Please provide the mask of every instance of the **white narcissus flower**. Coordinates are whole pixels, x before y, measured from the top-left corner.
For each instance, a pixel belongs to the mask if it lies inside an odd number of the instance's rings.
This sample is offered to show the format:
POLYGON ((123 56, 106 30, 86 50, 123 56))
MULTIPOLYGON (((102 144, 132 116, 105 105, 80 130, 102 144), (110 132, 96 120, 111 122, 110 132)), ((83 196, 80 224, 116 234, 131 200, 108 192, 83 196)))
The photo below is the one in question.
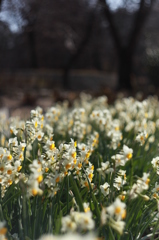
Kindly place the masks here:
POLYGON ((116 198, 115 202, 108 207, 106 209, 108 213, 111 217, 115 217, 116 220, 121 220, 125 218, 126 216, 126 204, 122 202, 121 201, 119 198, 116 198))
POLYGON ((10 128, 10 133, 15 135, 19 132, 16 130, 16 126, 11 125, 10 128))
POLYGON ((73 215, 74 220, 76 223, 78 228, 82 230, 90 230, 94 229, 95 225, 94 220, 92 218, 92 212, 90 211, 86 211, 88 212, 72 212, 72 217, 73 215))
POLYGON ((107 182, 102 185, 100 185, 100 188, 103 195, 106 196, 109 194, 109 188, 110 186, 107 182))
POLYGON ((41 141, 44 135, 45 134, 41 131, 38 131, 36 134, 36 139, 37 137, 38 141, 41 141))
POLYGON ((102 163, 104 162, 101 163, 101 168, 98 168, 97 171, 102 175, 105 177, 105 174, 108 174, 114 171, 114 169, 110 167, 110 165, 109 161, 105 161, 107 162, 102 163))
POLYGON ((31 196, 42 195, 43 191, 39 188, 39 184, 37 180, 34 179, 32 180, 29 179, 28 182, 28 192, 29 196, 31 196))
POLYGON ((139 195, 143 197, 143 195, 141 195, 142 191, 147 190, 149 188, 149 184, 150 180, 149 177, 149 173, 143 173, 143 177, 138 179, 137 182, 138 183, 134 183, 131 189, 129 194, 130 194, 131 199, 133 199, 137 197, 139 195))
POLYGON ((74 221, 71 216, 68 215, 68 216, 63 217, 62 220, 62 226, 61 231, 63 232, 67 232, 71 231, 72 232, 76 231, 77 227, 77 225, 74 221))
POLYGON ((149 188, 149 184, 150 180, 149 177, 149 173, 145 173, 144 171, 143 176, 143 177, 137 180, 137 185, 141 187, 140 188, 143 190, 141 191, 146 190, 149 188))
POLYGON ((9 145, 11 148, 17 146, 18 146, 18 144, 17 137, 13 138, 10 138, 9 141, 9 145))
POLYGON ((156 181, 155 186, 156 187, 152 189, 153 197, 154 198, 155 198, 159 199, 158 192, 159 194, 159 185, 156 181))
POLYGON ((143 146, 148 136, 147 132, 145 131, 141 132, 141 133, 137 135, 136 140, 136 141, 140 143, 141 146, 143 146))
POLYGON ((132 157, 133 151, 134 150, 130 148, 125 145, 123 147, 123 152, 126 159, 126 160, 130 160, 132 157))
POLYGON ((110 158, 115 161, 115 165, 116 167, 120 166, 124 166, 125 164, 125 159, 122 154, 118 154, 114 155, 110 158))
POLYGON ((118 176, 118 177, 114 179, 114 181, 113 186, 119 190, 120 190, 121 186, 122 188, 123 186, 126 182, 121 176, 118 176))
POLYGON ((151 162, 151 163, 153 167, 157 172, 158 176, 159 174, 159 157, 158 156, 154 158, 153 158, 151 162))
POLYGON ((123 231, 125 226, 125 222, 123 221, 118 220, 120 221, 114 221, 112 218, 109 223, 112 228, 115 229, 121 236, 123 233, 123 231))
POLYGON ((84 211, 86 212, 90 211, 90 208, 89 203, 84 202, 83 205, 84 211))
POLYGON ((91 211, 83 212, 71 211, 70 215, 68 215, 62 218, 62 227, 61 231, 64 232, 74 232, 78 229, 82 231, 89 230, 90 230, 94 229, 95 225, 95 223, 93 219, 92 218, 92 213, 91 211))

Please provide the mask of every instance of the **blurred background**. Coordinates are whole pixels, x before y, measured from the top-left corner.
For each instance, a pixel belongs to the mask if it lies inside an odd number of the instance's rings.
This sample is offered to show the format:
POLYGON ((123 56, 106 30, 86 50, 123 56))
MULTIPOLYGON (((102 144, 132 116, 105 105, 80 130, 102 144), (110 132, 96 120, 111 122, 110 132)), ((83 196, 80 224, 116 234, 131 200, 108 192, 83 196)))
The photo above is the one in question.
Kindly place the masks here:
POLYGON ((51 106, 52 102, 68 98, 71 102, 80 91, 84 90, 98 94, 106 94, 113 98, 113 95, 118 91, 124 91, 134 93, 142 91, 144 95, 153 94, 158 94, 159 80, 159 0, 47 0, 43 1, 29 0, 0 0, 0 108, 7 107, 16 114, 20 107, 39 105, 43 107, 51 106))

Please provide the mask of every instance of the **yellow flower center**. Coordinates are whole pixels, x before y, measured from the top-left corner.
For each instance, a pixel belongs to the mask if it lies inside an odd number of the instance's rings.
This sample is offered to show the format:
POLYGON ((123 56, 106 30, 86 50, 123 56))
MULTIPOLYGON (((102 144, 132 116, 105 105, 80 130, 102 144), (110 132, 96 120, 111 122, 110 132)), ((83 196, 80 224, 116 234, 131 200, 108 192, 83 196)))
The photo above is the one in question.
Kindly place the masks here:
POLYGON ((141 135, 140 140, 143 141, 144 139, 143 135, 142 137, 141 135))
POLYGON ((86 212, 90 211, 90 208, 88 207, 83 210, 86 212))
POLYGON ((91 181, 92 181, 93 175, 91 172, 88 176, 90 180, 91 181))
POLYGON ((4 228, 4 227, 0 229, 0 235, 5 235, 7 231, 7 228, 4 228))
POLYGON ((38 135, 38 139, 41 139, 41 135, 38 135))
POLYGON ((92 172, 94 169, 94 165, 92 165, 91 168, 92 172))
POLYGON ((25 147, 22 147, 22 151, 24 151, 25 147))
POLYGON ((157 198, 158 196, 155 192, 153 195, 154 198, 157 198))
POLYGON ((11 129, 10 128, 10 133, 13 134, 13 130, 11 129))
POLYGON ((82 163, 78 163, 78 168, 81 168, 82 167, 82 163))
POLYGON ((89 158, 90 154, 90 152, 89 150, 86 154, 86 158, 89 158))
POLYGON ((60 177, 58 176, 56 179, 56 183, 58 183, 60 181, 60 177))
POLYGON ((13 183, 12 180, 9 179, 8 181, 9 182, 7 183, 11 185, 13 183))
POLYGON ((67 170, 71 167, 71 164, 66 164, 66 166, 65 166, 67 170))
POLYGON ((73 152, 71 156, 74 158, 76 158, 76 152, 73 152))
POLYGON ((8 160, 11 160, 12 159, 12 155, 10 153, 7 157, 8 160))
POLYGON ((18 166, 20 167, 17 167, 17 171, 19 172, 21 170, 22 166, 18 166))
POLYGON ((129 153, 125 156, 129 159, 133 158, 132 157, 132 153, 129 153))
POLYGON ((50 150, 53 150, 55 148, 55 144, 53 143, 49 146, 50 150))
POLYGON ((36 129, 38 125, 37 120, 34 125, 35 127, 36 129))
POLYGON ((11 175, 12 174, 12 170, 11 169, 7 171, 7 174, 11 175))
POLYGON ((126 200, 125 199, 125 195, 122 195, 121 198, 122 201, 126 200))
POLYGON ((43 178, 42 174, 41 176, 40 174, 37 179, 37 180, 39 183, 42 182, 43 178))
POLYGON ((0 171, 4 172, 2 171, 4 171, 4 167, 0 167, 0 171))
POLYGON ((32 193, 34 197, 35 196, 39 193, 38 192, 36 189, 32 189, 32 193))
POLYGON ((150 179, 148 177, 145 183, 148 185, 150 181, 150 179))
POLYGON ((121 207, 116 207, 115 210, 115 214, 119 214, 121 211, 121 207))
POLYGON ((87 224, 89 223, 89 220, 88 219, 84 219, 84 223, 87 224))
POLYGON ((19 156, 19 160, 20 159, 23 161, 24 160, 23 153, 22 152, 19 156))
POLYGON ((87 187, 89 187, 89 185, 87 181, 83 183, 85 184, 84 185, 87 187))

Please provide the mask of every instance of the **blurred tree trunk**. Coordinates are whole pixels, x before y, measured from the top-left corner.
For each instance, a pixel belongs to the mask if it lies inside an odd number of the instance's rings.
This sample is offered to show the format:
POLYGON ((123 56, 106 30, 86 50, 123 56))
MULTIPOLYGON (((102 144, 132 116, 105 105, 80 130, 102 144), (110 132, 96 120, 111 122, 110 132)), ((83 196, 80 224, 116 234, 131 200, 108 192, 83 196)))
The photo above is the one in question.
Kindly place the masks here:
POLYGON ((31 0, 29 3, 29 6, 30 10, 28 11, 27 7, 25 10, 25 8, 21 10, 21 15, 22 13, 23 19, 27 22, 27 26, 24 27, 24 31, 26 31, 27 32, 28 42, 30 50, 30 67, 34 69, 38 67, 37 59, 36 44, 36 35, 35 28, 37 17, 38 8, 39 6, 35 0, 31 0))
POLYGON ((117 88, 120 89, 127 89, 131 90, 132 89, 131 78, 133 66, 133 58, 137 44, 137 41, 145 22, 151 10, 152 6, 155 1, 156 0, 150 0, 149 6, 146 2, 146 0, 140 0, 139 8, 138 8, 137 12, 133 13, 135 14, 132 30, 129 34, 129 37, 127 42, 126 45, 123 44, 121 39, 119 35, 119 30, 115 25, 113 19, 113 14, 109 8, 108 4, 107 4, 106 0, 99 0, 99 1, 103 8, 104 15, 107 20, 109 23, 110 31, 113 38, 117 54, 118 60, 118 84, 117 88))
POLYGON ((130 54, 127 50, 127 48, 122 48, 120 51, 120 53, 118 57, 119 58, 118 73, 118 88, 125 89, 131 89, 131 81, 132 65, 132 54, 130 54))
POLYGON ((70 89, 69 76, 70 71, 72 67, 76 60, 77 60, 84 50, 84 49, 88 43, 91 37, 91 36, 93 29, 95 15, 95 11, 94 8, 90 14, 89 18, 87 22, 87 24, 84 35, 79 45, 74 52, 75 53, 72 53, 68 62, 64 68, 63 79, 63 88, 66 89, 70 89))

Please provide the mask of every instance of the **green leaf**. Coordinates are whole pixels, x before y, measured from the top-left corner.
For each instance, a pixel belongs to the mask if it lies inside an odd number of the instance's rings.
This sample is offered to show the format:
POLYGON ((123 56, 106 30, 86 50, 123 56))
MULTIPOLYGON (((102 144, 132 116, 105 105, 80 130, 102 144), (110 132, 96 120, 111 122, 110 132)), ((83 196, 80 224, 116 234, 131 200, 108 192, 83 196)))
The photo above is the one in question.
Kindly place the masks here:
POLYGON ((73 192, 75 196, 76 201, 79 207, 80 211, 84 211, 83 204, 82 200, 81 195, 77 186, 76 182, 73 178, 72 175, 69 176, 70 182, 73 188, 73 192))

